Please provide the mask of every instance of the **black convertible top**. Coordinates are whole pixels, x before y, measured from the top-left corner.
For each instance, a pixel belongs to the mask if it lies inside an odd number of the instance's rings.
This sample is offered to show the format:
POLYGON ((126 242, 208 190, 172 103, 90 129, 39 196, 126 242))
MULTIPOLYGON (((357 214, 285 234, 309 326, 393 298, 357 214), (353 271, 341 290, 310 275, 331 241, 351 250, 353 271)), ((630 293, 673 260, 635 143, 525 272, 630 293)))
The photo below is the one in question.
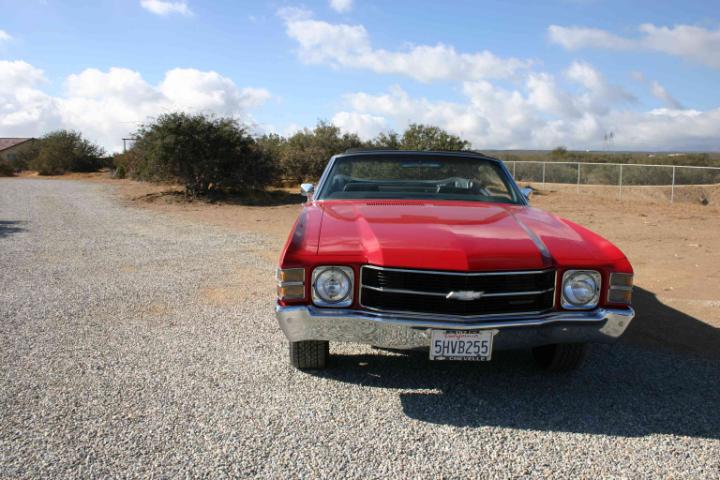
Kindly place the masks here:
POLYGON ((382 148, 354 148, 348 149, 343 153, 335 155, 334 158, 338 158, 348 156, 381 156, 385 157, 390 156, 424 156, 443 157, 441 156, 451 157, 482 158, 480 159, 493 161, 501 163, 501 160, 476 151, 430 151, 408 150, 402 150, 382 148))

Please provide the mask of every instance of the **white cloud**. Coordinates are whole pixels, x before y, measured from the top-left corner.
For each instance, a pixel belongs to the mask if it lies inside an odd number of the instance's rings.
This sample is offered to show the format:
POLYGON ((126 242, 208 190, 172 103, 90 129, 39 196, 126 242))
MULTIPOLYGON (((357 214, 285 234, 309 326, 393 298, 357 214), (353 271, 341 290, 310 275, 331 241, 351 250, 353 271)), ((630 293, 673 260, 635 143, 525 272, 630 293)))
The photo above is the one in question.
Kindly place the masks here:
POLYGON ((374 137, 381 132, 388 129, 387 121, 383 117, 364 113, 354 112, 347 112, 343 111, 337 113, 332 119, 332 123, 341 128, 344 132, 357 133, 362 139, 369 139, 374 137))
POLYGON ((163 16, 175 13, 187 16, 191 16, 192 12, 189 8, 186 1, 147 0, 141 0, 140 4, 145 9, 155 14, 163 16))
POLYGON ((5 136, 33 136, 50 128, 54 128, 60 121, 56 100, 42 92, 39 87, 47 82, 42 71, 23 61, 0 61, 0 131, 5 136))
POLYGON ((623 38, 601 29, 578 27, 566 27, 555 25, 551 25, 548 29, 549 36, 551 41, 569 50, 574 50, 582 48, 599 48, 628 49, 633 48, 634 42, 623 38))
POLYGON ((4 30, 0 30, 0 42, 3 42, 12 40, 12 36, 5 31, 4 30))
POLYGON ((602 112, 607 112, 614 104, 637 101, 635 97, 620 86, 610 84, 596 69, 587 63, 583 62, 573 62, 566 71, 566 75, 569 79, 582 85, 586 90, 584 94, 574 100, 575 104, 581 111, 602 112))
POLYGON ((456 51, 454 47, 440 43, 433 45, 416 45, 400 51, 390 51, 373 47, 367 30, 361 25, 335 24, 313 19, 310 11, 298 9, 283 9, 278 12, 285 22, 287 35, 296 41, 300 47, 298 53, 302 61, 311 64, 325 64, 338 68, 342 67, 371 70, 377 73, 405 75, 420 81, 427 82, 439 80, 476 80, 488 78, 504 78, 511 77, 517 72, 530 66, 531 61, 512 58, 501 58, 486 50, 472 53, 461 53, 456 51))
POLYGON ((0 60, 0 94, 5 93, 12 92, 19 88, 26 87, 30 87, 46 81, 43 71, 34 67, 28 63, 23 61, 8 61, 0 60))
POLYGON ((272 95, 265 89, 237 87, 233 81, 215 72, 190 69, 174 69, 169 71, 158 85, 148 84, 137 71, 121 68, 112 68, 105 72, 95 69, 88 69, 68 77, 64 95, 55 97, 43 92, 42 85, 46 83, 42 71, 25 62, 19 61, 14 62, 0 61, 0 131, 9 136, 39 136, 52 129, 61 128, 76 129, 112 151, 120 148, 122 138, 136 129, 139 124, 163 113, 174 111, 200 112, 230 116, 246 121, 252 121, 247 111, 266 102, 272 95))
POLYGON ((580 112, 574 103, 573 98, 567 93, 559 89, 553 76, 546 73, 538 73, 529 75, 526 84, 528 93, 527 98, 529 105, 549 115, 568 117, 575 117, 580 116, 580 112))
POLYGON ((524 85, 516 89, 502 89, 485 80, 464 82, 462 90, 466 98, 464 102, 431 101, 425 98, 413 98, 400 87, 393 87, 386 93, 375 95, 363 92, 346 95, 346 101, 350 109, 339 113, 334 120, 347 131, 356 131, 365 136, 390 128, 401 130, 411 123, 424 123, 437 125, 470 140, 475 148, 553 148, 560 145, 581 149, 602 148, 604 135, 611 130, 615 135, 615 149, 683 149, 720 150, 720 108, 703 111, 675 109, 657 109, 646 111, 635 111, 611 107, 624 105, 628 100, 623 92, 619 92, 588 64, 574 63, 565 74, 580 85, 580 92, 567 91, 559 86, 554 77, 546 73, 530 75, 524 85), (602 97, 610 104, 597 105, 602 97))
POLYGON ((684 109, 683 105, 668 92, 663 85, 656 81, 649 81, 643 72, 637 71, 633 71, 631 74, 632 78, 638 82, 647 86, 650 92, 654 97, 663 102, 664 106, 670 109, 680 110, 684 109))
POLYGON ((668 108, 675 109, 683 109, 683 107, 661 84, 656 81, 653 81, 650 86, 651 92, 655 97, 663 102, 668 108))
POLYGON ((659 52, 691 60, 715 68, 720 68, 720 29, 713 30, 690 25, 658 26, 651 24, 643 24, 638 27, 641 36, 630 38, 623 37, 601 29, 578 27, 567 27, 552 25, 548 29, 550 40, 569 50, 574 50, 584 48, 595 48, 621 50, 645 50, 659 52))
POLYGON ((174 69, 167 72, 165 78, 158 88, 168 101, 178 109, 192 111, 209 111, 226 115, 232 115, 237 112, 261 105, 269 99, 271 95, 267 90, 251 88, 238 89, 232 80, 213 71, 205 72, 193 69, 174 69))
POLYGON ((329 3, 331 8, 339 13, 347 12, 351 10, 353 5, 353 0, 330 0, 329 3))

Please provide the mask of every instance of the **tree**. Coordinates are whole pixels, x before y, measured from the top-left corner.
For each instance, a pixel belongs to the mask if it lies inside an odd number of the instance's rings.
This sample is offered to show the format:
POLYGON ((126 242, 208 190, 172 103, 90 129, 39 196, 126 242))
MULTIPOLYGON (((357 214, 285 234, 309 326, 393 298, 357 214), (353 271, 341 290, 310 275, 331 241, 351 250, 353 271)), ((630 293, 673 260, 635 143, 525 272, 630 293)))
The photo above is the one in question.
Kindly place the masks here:
POLYGON ((457 136, 453 135, 438 127, 419 124, 411 124, 403 134, 401 142, 401 148, 405 150, 429 150, 450 151, 467 150, 471 144, 457 136))
POLYGON ((260 136, 256 140, 259 151, 271 164, 276 177, 281 173, 281 159, 286 148, 287 144, 287 139, 275 133, 271 133, 260 136))
POLYGON ((300 183, 306 180, 317 180, 321 175, 330 157, 351 148, 357 148, 365 145, 356 134, 341 133, 340 128, 321 120, 312 131, 305 129, 296 133, 288 139, 281 157, 281 162, 283 174, 286 178, 291 178, 300 183))
POLYGON ((551 151, 550 155, 553 159, 557 160, 561 160, 565 158, 568 154, 568 149, 564 146, 559 146, 557 147, 551 151))
POLYGON ((402 148, 401 140, 398 134, 392 130, 388 132, 382 132, 377 135, 371 142, 371 146, 378 148, 385 148, 389 149, 398 150, 402 148))
POLYGON ((69 171, 78 172, 86 172, 95 171, 104 166, 103 158, 104 152, 101 147, 83 138, 79 132, 64 130, 60 130, 50 133, 41 138, 39 142, 39 148, 29 160, 29 168, 37 170, 40 175, 58 175, 69 171))
POLYGON ((207 193, 213 190, 242 190, 262 188, 273 179, 275 172, 272 158, 258 147, 257 143, 234 118, 218 118, 201 114, 171 113, 162 115, 154 122, 144 125, 136 133, 137 139, 127 157, 129 163, 135 163, 134 171, 127 172, 136 177, 155 180, 175 179, 183 184, 187 193, 193 196, 207 193))

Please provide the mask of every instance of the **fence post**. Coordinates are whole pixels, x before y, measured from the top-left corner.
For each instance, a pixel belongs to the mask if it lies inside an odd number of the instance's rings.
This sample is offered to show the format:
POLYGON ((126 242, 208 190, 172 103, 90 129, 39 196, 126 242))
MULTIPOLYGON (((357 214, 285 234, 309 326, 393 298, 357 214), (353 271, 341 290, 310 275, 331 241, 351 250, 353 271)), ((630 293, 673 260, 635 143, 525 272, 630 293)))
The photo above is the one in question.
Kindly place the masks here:
POLYGON ((516 165, 517 161, 513 161, 513 177, 516 181, 517 180, 516 175, 516 165))
POLYGON ((671 194, 671 203, 674 203, 674 194, 675 180, 676 166, 673 166, 672 169, 672 175, 671 194))
POLYGON ((620 164, 619 179, 619 199, 622 200, 622 190, 623 170, 623 164, 620 164))
POLYGON ((546 171, 546 162, 543 162, 542 165, 542 183, 543 187, 545 184, 545 180, 546 176, 545 177, 546 171))
POLYGON ((580 179, 580 167, 581 163, 579 161, 577 164, 577 183, 576 190, 577 188, 577 193, 579 193, 580 179))

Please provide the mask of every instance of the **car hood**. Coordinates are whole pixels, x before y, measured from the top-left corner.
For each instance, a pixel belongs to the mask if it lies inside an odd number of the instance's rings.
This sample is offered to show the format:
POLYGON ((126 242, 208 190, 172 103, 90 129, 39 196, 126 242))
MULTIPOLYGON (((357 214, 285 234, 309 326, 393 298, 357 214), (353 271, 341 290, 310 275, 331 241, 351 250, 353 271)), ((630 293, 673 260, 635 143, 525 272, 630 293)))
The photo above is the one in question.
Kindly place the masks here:
MULTIPOLYGON (((413 268, 468 271, 534 269, 551 267, 554 261, 543 240, 521 219, 527 207, 490 203, 467 202, 327 201, 318 203, 323 212, 318 241, 318 255, 358 257, 360 262, 388 266, 413 268)), ((557 229, 569 229, 552 218, 538 217, 535 221, 548 222, 557 229)))
POLYGON ((465 271, 492 271, 555 268, 590 268, 608 271, 632 272, 632 267, 622 252, 609 241, 581 226, 543 210, 527 206, 491 203, 438 201, 434 202, 410 201, 333 201, 310 202, 306 204, 292 229, 281 255, 280 264, 286 266, 333 264, 370 264, 402 268, 465 271))

